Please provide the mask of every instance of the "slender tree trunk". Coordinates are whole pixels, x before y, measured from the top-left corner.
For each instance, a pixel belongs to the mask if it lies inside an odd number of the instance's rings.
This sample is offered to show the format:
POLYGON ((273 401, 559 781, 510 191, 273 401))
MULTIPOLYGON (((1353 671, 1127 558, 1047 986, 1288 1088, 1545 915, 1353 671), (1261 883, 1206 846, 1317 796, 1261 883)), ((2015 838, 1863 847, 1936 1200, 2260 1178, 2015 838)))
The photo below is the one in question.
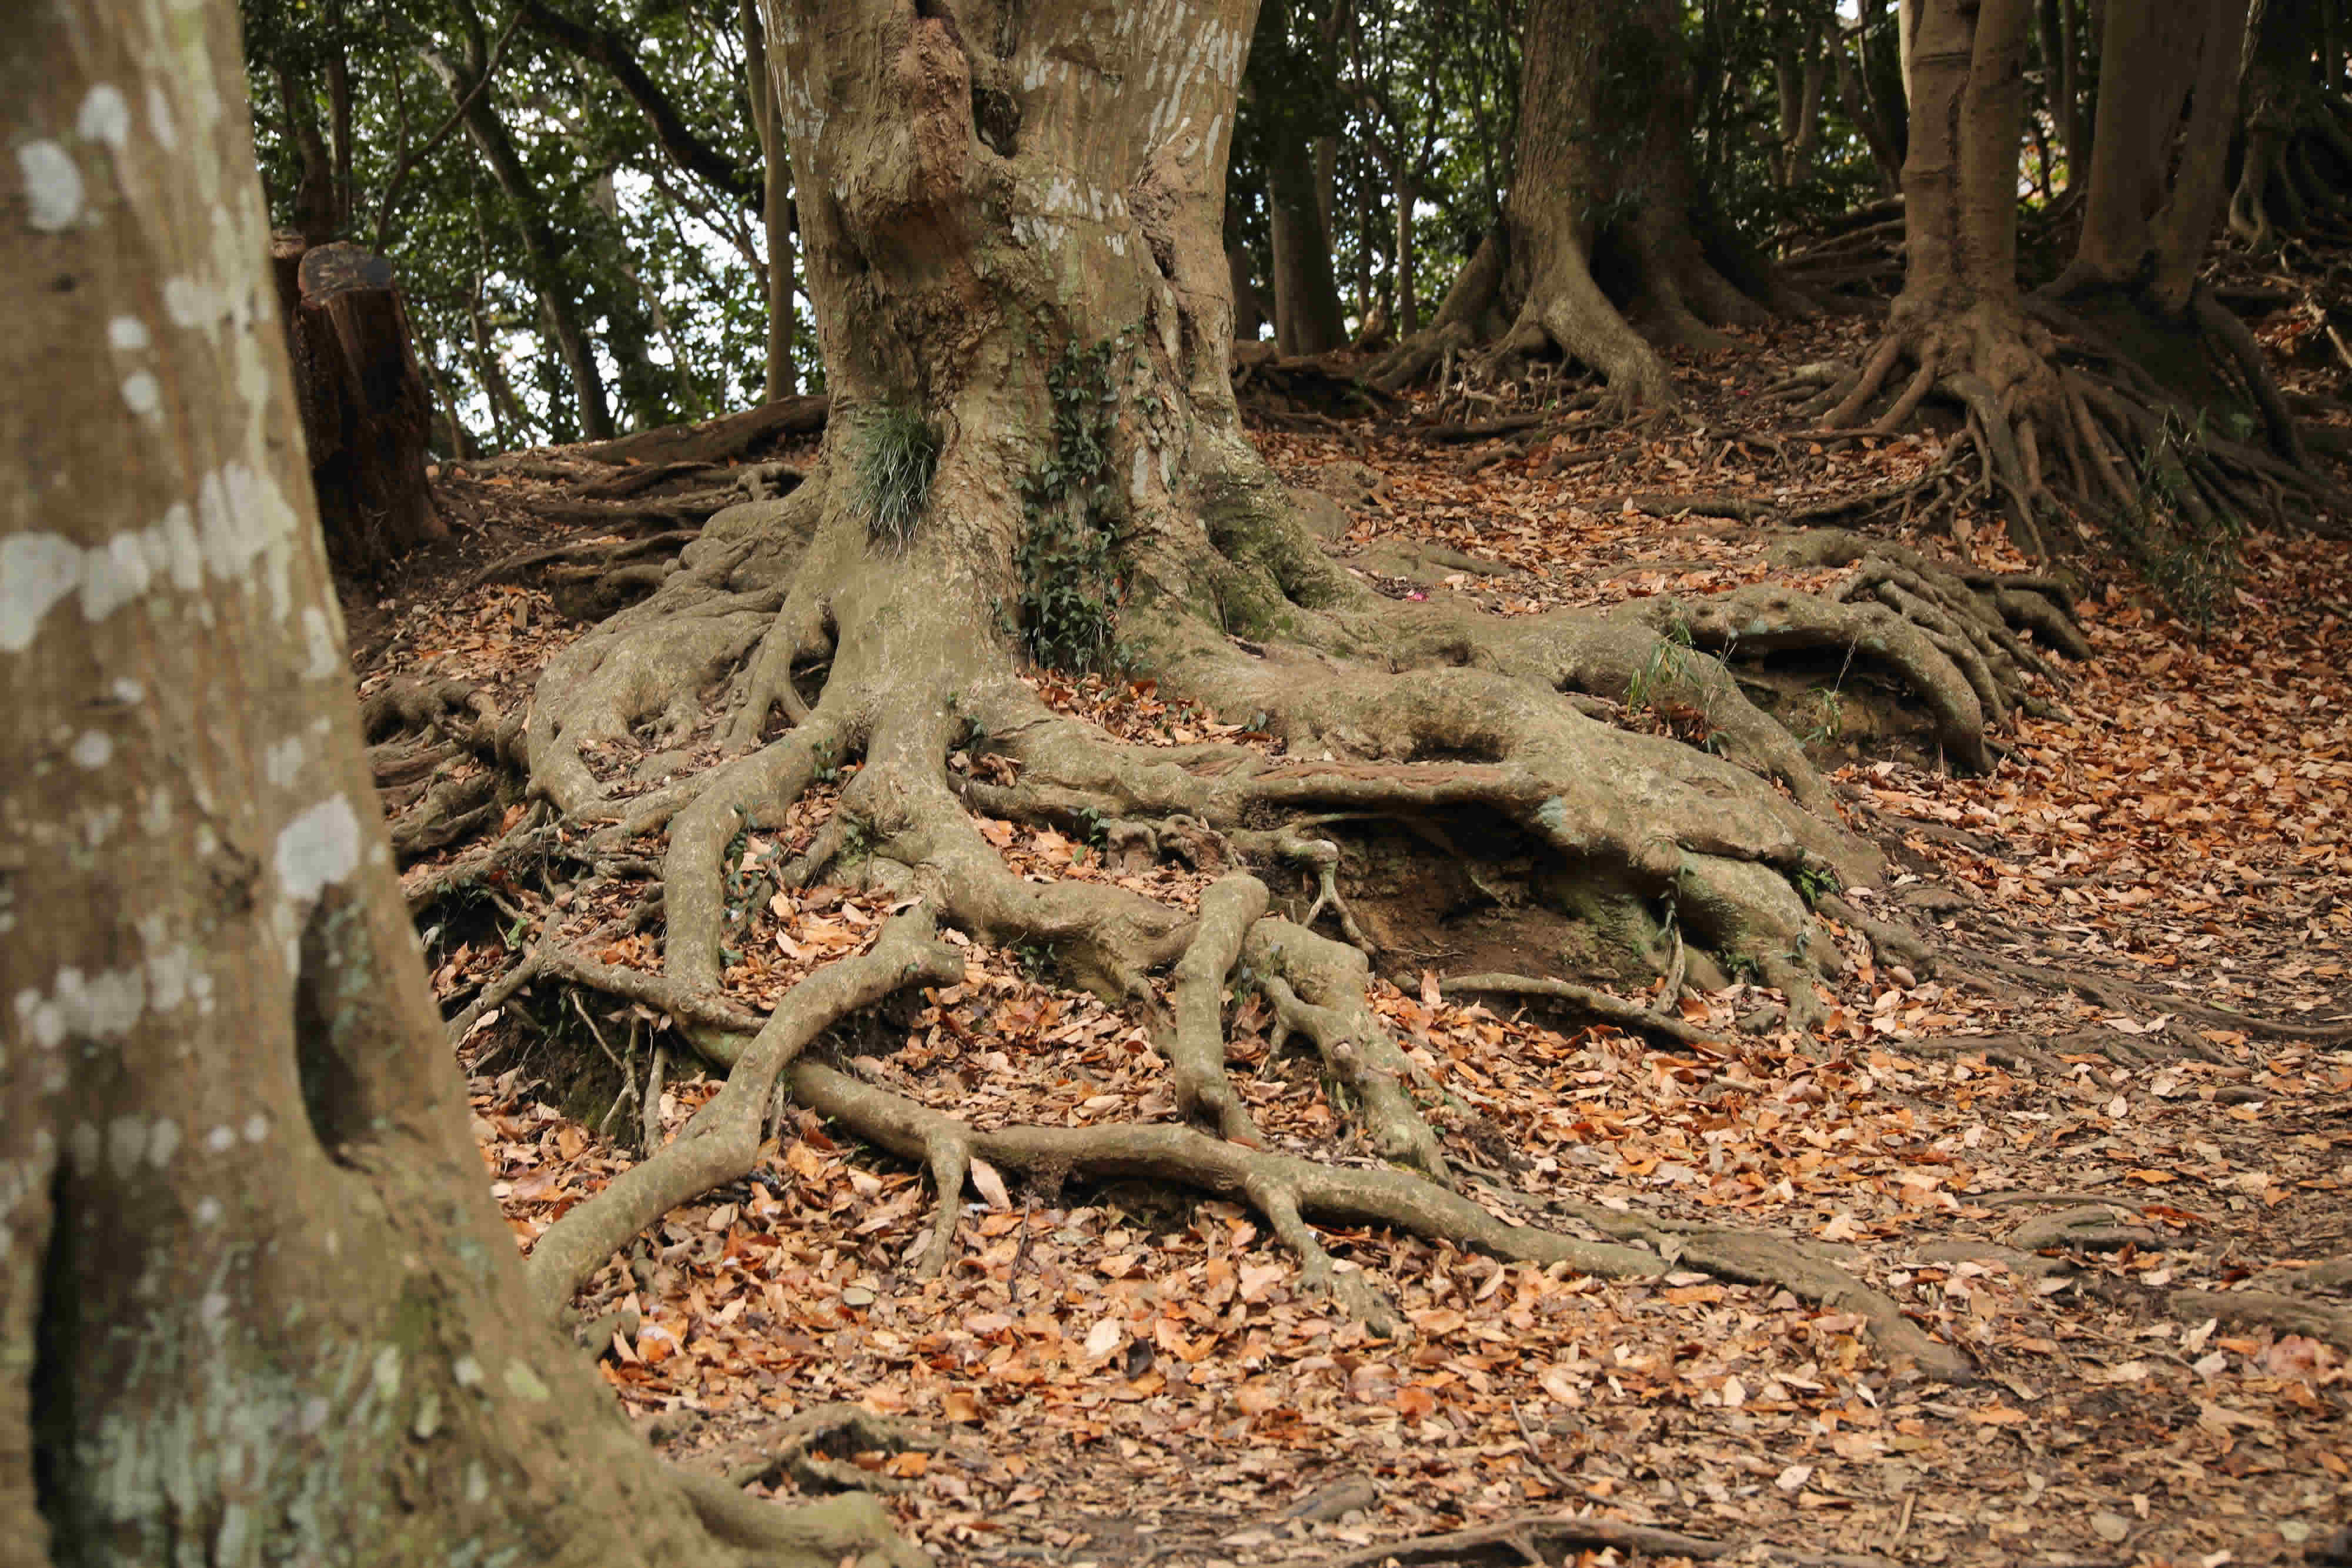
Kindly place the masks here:
POLYGON ((69 0, 16 16, 0 66, 0 126, 39 180, 0 228, 0 287, 23 307, 0 345, 0 372, 44 395, 0 402, 0 737, 11 764, 0 776, 0 988, 11 1000, 0 1025, 0 1315, 10 1350, 0 1404, 0 1534, 12 1563, 295 1563, 414 1568, 466 1561, 678 1568, 837 1562, 894 1551, 871 1503, 800 1516, 659 1466, 583 1358, 526 1310, 513 1239, 495 1211, 374 805, 279 343, 232 7, 150 9, 69 0), (93 134, 89 104, 135 106, 93 134))
POLYGON ((443 82, 454 104, 461 107, 467 131, 507 202, 530 267, 531 279, 572 386, 583 439, 610 439, 615 433, 604 378, 559 246, 543 215, 544 206, 488 93, 475 91, 483 67, 480 61, 463 64, 443 50, 428 49, 425 57, 443 82))
POLYGON ((1414 205, 1418 198, 1417 187, 1400 152, 1394 185, 1395 214, 1394 273, 1397 299, 1397 330, 1401 338, 1409 338, 1420 331, 1420 303, 1417 290, 1414 205))
POLYGON ((1345 345, 1346 333, 1328 238, 1321 215, 1321 201, 1311 143, 1283 149, 1271 159, 1267 172, 1275 319, 1278 345, 1285 355, 1317 355, 1345 345))
POLYGON ((799 381, 793 352, 794 274, 788 154, 782 133, 776 89, 768 57, 757 0, 739 0, 739 22, 745 47, 748 93, 752 108, 754 127, 761 151, 763 190, 762 216, 765 242, 767 316, 764 401, 772 402, 798 393, 799 381))

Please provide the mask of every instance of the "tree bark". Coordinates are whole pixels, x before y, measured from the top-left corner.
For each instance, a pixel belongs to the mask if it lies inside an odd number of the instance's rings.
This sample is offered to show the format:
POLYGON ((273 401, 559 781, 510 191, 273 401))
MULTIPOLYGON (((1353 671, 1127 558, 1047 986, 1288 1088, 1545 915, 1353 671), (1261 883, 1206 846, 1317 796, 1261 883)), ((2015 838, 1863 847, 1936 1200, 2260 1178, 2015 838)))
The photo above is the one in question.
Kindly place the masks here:
POLYGON ((2292 236, 2337 241, 2352 230, 2352 114, 2333 54, 2332 8, 2322 0, 2255 0, 2242 80, 2243 150, 2227 214, 2235 236, 2258 249, 2271 249, 2292 236))
POLYGON ((2149 302, 2168 317, 2182 314, 2227 201, 2226 163, 2230 131, 2234 121, 2241 44, 2246 35, 2247 0, 2181 0, 2166 7, 2115 5, 2108 8, 2102 50, 2097 144, 2093 151, 2084 220, 2075 258, 2057 287, 2059 292, 2143 286, 2149 302))
POLYGON ((582 1359, 520 1300, 515 1242, 493 1207, 373 800, 334 603, 299 458, 230 5, 155 10, 64 0, 19 17, 0 66, 0 121, 34 182, 0 226, 0 287, 25 307, 0 345, 0 372, 45 395, 0 402, 0 673, 16 696, 0 713, 0 987, 11 1000, 0 1028, 0 1316, 10 1351, 0 1405, 0 1531, 11 1562, 441 1564, 458 1559, 630 1566, 908 1561, 868 1500, 795 1515, 658 1465, 582 1359))
POLYGON ((1330 244, 1331 188, 1325 175, 1336 170, 1336 142, 1317 132, 1316 93, 1297 78, 1301 72, 1324 69, 1324 57, 1291 45, 1288 0, 1272 0, 1256 22, 1256 42, 1248 63, 1251 110, 1262 121, 1270 242, 1270 281, 1276 344, 1285 355, 1316 355, 1342 347, 1348 340, 1330 244))

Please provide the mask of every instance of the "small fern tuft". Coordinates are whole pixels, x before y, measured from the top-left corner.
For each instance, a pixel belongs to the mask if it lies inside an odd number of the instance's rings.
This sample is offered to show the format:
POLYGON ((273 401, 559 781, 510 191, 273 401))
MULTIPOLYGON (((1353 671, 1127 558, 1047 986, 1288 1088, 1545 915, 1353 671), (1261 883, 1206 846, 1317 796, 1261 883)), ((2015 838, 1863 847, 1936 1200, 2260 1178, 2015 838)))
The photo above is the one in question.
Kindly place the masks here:
POLYGON ((887 404, 869 414, 864 423, 856 465, 857 491, 867 511, 870 541, 900 551, 909 548, 924 513, 940 451, 940 437, 917 407, 908 404, 887 404))

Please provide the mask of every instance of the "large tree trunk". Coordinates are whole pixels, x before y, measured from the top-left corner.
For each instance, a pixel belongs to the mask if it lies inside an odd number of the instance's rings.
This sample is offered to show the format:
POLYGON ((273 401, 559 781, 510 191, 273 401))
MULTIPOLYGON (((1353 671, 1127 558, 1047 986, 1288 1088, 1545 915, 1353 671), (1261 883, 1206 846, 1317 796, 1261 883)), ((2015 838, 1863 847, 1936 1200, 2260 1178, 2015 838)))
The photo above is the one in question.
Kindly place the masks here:
MULTIPOLYGON (((1825 952, 1797 889, 1870 876, 1875 857, 1832 821, 1828 787, 1713 659, 1674 651, 1657 628, 1670 610, 1687 638, 1888 650, 1934 705, 1954 756, 1979 767, 2017 668, 1978 685, 1903 615, 1778 592, 1622 612, 1490 618, 1455 604, 1382 599, 1318 549, 1237 425, 1221 183, 1254 0, 1174 8, 1139 0, 930 0, 920 9, 852 0, 764 0, 833 408, 819 464, 792 496, 714 517, 657 591, 558 653, 542 676, 527 737, 530 788, 566 819, 620 816, 598 844, 667 833, 661 855, 662 972, 628 982, 683 1019, 728 1079, 679 1137, 560 1220, 533 1249, 530 1278, 541 1302, 561 1303, 667 1208, 751 1168, 779 1088, 860 1136, 930 1166, 943 1207, 920 1266, 945 1268, 970 1163, 1205 1185, 1244 1196, 1351 1313, 1393 1322, 1326 1255, 1306 1217, 1354 1216, 1516 1256, 1654 1271, 1657 1256, 1496 1223, 1455 1190, 1440 1141, 1407 1088, 1415 1066, 1367 1006, 1364 953, 1307 928, 1338 904, 1318 898, 1299 925, 1274 915, 1254 865, 1308 870, 1335 898, 1339 848, 1306 829, 1341 816, 1454 812, 1528 847, 1581 907, 1656 962, 1668 941, 1757 964, 1799 1018, 1820 1016, 1810 974, 1825 952), (963 974, 941 923, 981 943, 1046 946, 1069 979, 1151 1021, 1183 1124, 982 1129, 797 1056, 830 1021, 903 984, 963 974), (816 968, 757 1020, 726 999, 730 844, 783 823, 802 795, 854 755, 862 760, 808 845, 779 875, 787 887, 837 874, 888 893, 897 911, 867 954, 816 968), (1398 1168, 1341 1171, 1267 1149, 1226 1071, 1219 998, 1227 982, 1256 988, 1323 1049, 1370 1145, 1398 1168), (1190 910, 1111 882, 1025 882, 974 824, 973 815, 1102 823, 1124 843, 1229 867, 1190 910), (1222 739, 1178 749, 1129 746, 1043 703, 1023 664, 1131 672, 1284 741, 1280 756, 1222 739), (742 691, 708 736, 730 759, 656 793, 616 799, 610 742, 701 743, 705 689, 742 691), (1592 719, 1563 693, 1630 696, 1664 667, 1711 727, 1708 751, 1592 719)), ((1963 1364, 1884 1305, 1871 1309, 1893 1347, 1948 1375, 1963 1364)), ((1983 603, 1953 579, 1933 592, 1973 625, 1983 603)))
POLYGON ((1692 95, 1674 0, 1641 0, 1631 8, 1600 0, 1532 0, 1527 14, 1513 182, 1495 244, 1500 267, 1465 268, 1429 332, 1402 347, 1375 371, 1375 380, 1391 387, 1422 373, 1447 351, 1476 341, 1481 320, 1496 309, 1508 324, 1498 347, 1511 356, 1553 348, 1600 371, 1621 399, 1634 402, 1672 402, 1671 379, 1658 352, 1626 319, 1629 312, 1665 344, 1702 350, 1724 346, 1717 326, 1759 322, 1765 312, 1706 261, 1692 225, 1693 177, 1688 152, 1692 95), (1594 260, 1604 252, 1622 285, 1614 299, 1594 280, 1594 260))
POLYGON ((0 401, 0 740, 9 762, 0 779, 0 1318, 10 1351, 0 1406, 0 1532, 9 1563, 445 1564, 456 1561, 645 1565, 908 1561, 866 1501, 799 1516, 659 1466, 581 1357, 519 1301, 514 1240, 494 1209, 376 812, 308 486, 270 282, 232 7, 151 9, 75 0, 18 16, 0 64, 0 124, 34 181, 0 229, 0 287, 22 307, 0 346, 0 373, 42 396, 0 401))
POLYGON ((2105 19, 2098 108, 2099 136, 2092 155, 2084 220, 2075 259, 2059 287, 2061 293, 2089 287, 2119 288, 2144 283, 2149 302, 2167 316, 2182 312, 2227 202, 2226 150, 2235 115, 2240 46, 2246 35, 2247 0, 2178 0, 2164 6, 2111 5, 2105 19))

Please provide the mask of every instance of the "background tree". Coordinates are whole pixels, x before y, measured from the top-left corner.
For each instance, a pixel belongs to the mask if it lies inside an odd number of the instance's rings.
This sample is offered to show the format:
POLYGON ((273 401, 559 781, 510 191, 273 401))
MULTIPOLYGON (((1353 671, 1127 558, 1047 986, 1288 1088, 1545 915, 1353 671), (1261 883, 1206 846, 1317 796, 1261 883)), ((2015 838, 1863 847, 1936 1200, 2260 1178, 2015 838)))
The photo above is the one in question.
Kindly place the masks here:
POLYGON ((0 95, 13 160, 0 233, 0 284, 26 307, 0 350, 0 369, 45 395, 0 403, 0 665, 16 695, 0 727, 12 762, 0 798, 0 982, 5 988, 0 1315, 13 1350, 0 1412, 0 1521, 13 1563, 288 1561, 414 1565, 475 1557, 579 1564, 916 1563, 866 1497, 794 1513, 659 1464, 548 1320, 512 1310, 520 1285, 511 1236, 495 1213, 375 810, 297 434, 245 114, 234 13, 44 0, 11 17, 0 95))
POLYGON ((2229 225, 2238 237, 2259 249, 2270 249, 2291 236, 2340 241, 2352 232, 2352 101, 2346 98, 2339 44, 2329 24, 2341 18, 2332 0, 2254 0, 2242 84, 2243 150, 2229 210, 2229 225))
POLYGON ((1456 280, 1430 332, 1401 349, 1375 374, 1383 385, 1402 385, 1452 353, 1486 340, 1512 358, 1553 349, 1600 370, 1624 402, 1668 402, 1673 395, 1664 361, 1620 311, 1621 299, 1665 340, 1692 349, 1721 346, 1711 326, 1757 323, 1765 311, 1707 260, 1694 227, 1695 183, 1689 159, 1694 92, 1676 0, 1647 0, 1630 7, 1576 0, 1531 0, 1527 15, 1513 176, 1502 220, 1456 280), (1617 300, 1595 278, 1595 260, 1616 263, 1617 300))

